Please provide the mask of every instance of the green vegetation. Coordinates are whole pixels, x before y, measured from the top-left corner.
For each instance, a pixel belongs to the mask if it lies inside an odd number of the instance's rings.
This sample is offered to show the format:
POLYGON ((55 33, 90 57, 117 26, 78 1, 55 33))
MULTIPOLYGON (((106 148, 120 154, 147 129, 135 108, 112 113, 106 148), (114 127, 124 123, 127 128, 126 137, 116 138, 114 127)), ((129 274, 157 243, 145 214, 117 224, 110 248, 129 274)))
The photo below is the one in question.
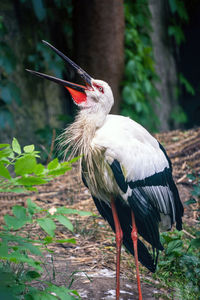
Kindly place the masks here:
POLYGON ((158 78, 155 71, 154 64, 153 53, 150 35, 151 26, 150 23, 150 12, 148 7, 147 0, 141 1, 126 1, 125 6, 125 18, 126 22, 125 37, 125 77, 122 86, 123 86, 122 93, 123 100, 122 105, 122 114, 129 116, 146 127, 154 131, 157 129, 156 125, 159 122, 153 110, 151 100, 155 102, 158 95, 158 92, 155 87, 155 82, 158 78))
POLYGON ((13 117, 11 113, 9 108, 11 103, 14 101, 17 105, 21 105, 20 90, 15 83, 9 79, 11 74, 16 70, 17 60, 15 55, 11 48, 5 40, 5 37, 7 33, 7 29, 5 26, 2 16, 0 16, 0 72, 0 98, 2 102, 0 105, 0 129, 4 129, 8 124, 10 127, 14 127, 13 117))
MULTIPOLYGON (((71 282, 68 286, 57 286, 52 283, 42 279, 42 274, 45 269, 45 264, 42 260, 44 251, 53 252, 47 247, 53 243, 76 243, 75 238, 67 239, 56 239, 55 235, 56 225, 55 221, 65 226, 68 230, 73 231, 73 225, 67 216, 72 214, 87 215, 92 215, 90 213, 64 207, 54 208, 47 210, 42 208, 34 203, 31 199, 27 199, 27 207, 16 205, 12 207, 12 215, 5 214, 4 219, 5 224, 0 234, 0 290, 1 298, 12 300, 16 299, 37 300, 58 299, 62 300, 80 298, 77 292, 70 289, 71 282), (38 224, 44 232, 43 237, 39 239, 33 239, 30 235, 29 230, 25 230, 25 226, 29 224, 38 224), (42 290, 32 286, 33 281, 39 283, 43 286, 42 290)), ((35 150, 34 145, 25 146, 22 151, 21 147, 14 137, 12 144, 0 144, 0 191, 17 192, 37 191, 36 186, 47 182, 71 169, 71 165, 76 159, 68 163, 59 163, 57 158, 51 161, 46 167, 37 161, 39 157, 39 152, 35 150)))
MULTIPOLYGON (((179 59, 179 54, 178 54, 180 46, 185 42, 185 36, 183 30, 183 25, 189 21, 189 17, 183 1, 175 0, 169 0, 169 7, 171 15, 171 16, 169 20, 168 31, 168 35, 169 37, 176 46, 174 50, 174 55, 176 58, 178 62, 179 59)), ((171 113, 171 119, 175 121, 175 122, 179 124, 188 122, 187 121, 187 116, 186 114, 180 105, 179 106, 178 100, 182 95, 183 94, 183 90, 186 90, 188 94, 195 95, 195 91, 191 84, 189 82, 182 73, 178 71, 178 83, 176 89, 176 102, 171 113)))
MULTIPOLYGON (((152 103, 157 101, 159 93, 155 86, 155 83, 160 80, 155 70, 155 62, 150 34, 152 30, 151 25, 151 13, 150 13, 147 0, 137 0, 135 1, 126 1, 125 5, 125 19, 126 23, 125 32, 125 73, 124 80, 122 83, 122 98, 121 113, 124 115, 129 116, 150 130, 155 131, 158 129, 160 121, 156 115, 153 108, 152 103)), ((171 15, 168 27, 168 34, 171 42, 175 44, 176 52, 185 40, 184 32, 182 28, 185 23, 188 22, 188 15, 184 4, 182 1, 174 0, 169 0, 168 2, 171 15)), ((183 75, 182 73, 179 73, 178 78, 178 83, 176 89, 176 97, 171 114, 171 120, 173 120, 179 124, 188 122, 186 114, 178 103, 178 100, 182 93, 183 88, 191 95, 195 94, 193 87, 183 75)), ((173 54, 177 57, 177 52, 173 54)))
POLYGON ((0 184, 0 192, 23 192, 29 190, 33 191, 37 191, 36 187, 32 187, 36 185, 44 184, 51 180, 56 176, 65 174, 65 172, 71 169, 71 164, 77 160, 78 158, 72 160, 68 162, 59 163, 58 159, 56 158, 49 163, 46 167, 36 161, 39 157, 39 151, 36 151, 34 145, 30 145, 23 147, 23 152, 16 138, 13 138, 12 145, 6 144, 0 144, 0 177, 1 175, 0 184), (16 176, 12 177, 10 173, 14 171, 16 176))
MULTIPOLYGON (((197 300, 200 296, 200 232, 197 227, 193 228, 185 224, 184 225, 184 231, 180 231, 175 230, 172 232, 166 232, 162 233, 161 237, 161 241, 163 245, 166 250, 160 254, 158 264, 158 268, 156 274, 153 275, 153 278, 158 280, 165 287, 170 288, 170 295, 168 299, 197 300)), ((192 175, 187 176, 193 181, 194 185, 192 192, 192 197, 184 204, 189 205, 197 203, 200 199, 200 177, 196 177, 192 175)))

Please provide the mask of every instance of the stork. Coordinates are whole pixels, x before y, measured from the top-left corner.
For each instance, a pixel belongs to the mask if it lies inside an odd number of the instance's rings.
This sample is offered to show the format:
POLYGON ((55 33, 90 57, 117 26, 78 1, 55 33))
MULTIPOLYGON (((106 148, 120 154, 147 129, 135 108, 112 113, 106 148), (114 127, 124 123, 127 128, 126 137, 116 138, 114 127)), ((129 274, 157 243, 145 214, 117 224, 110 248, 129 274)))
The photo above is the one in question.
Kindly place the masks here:
POLYGON ((139 124, 127 117, 109 114, 114 102, 112 91, 109 85, 104 81, 94 79, 76 64, 56 48, 44 40, 43 42, 59 55, 84 81, 86 85, 81 85, 31 70, 26 70, 33 74, 55 82, 65 87, 69 92, 75 104, 80 108, 73 124, 67 127, 62 135, 63 143, 72 154, 81 156, 81 169, 83 181, 90 191, 99 213, 108 221, 116 236, 116 299, 119 300, 120 290, 120 259, 122 243, 135 258, 137 281, 139 300, 142 299, 138 259, 150 272, 155 272, 159 251, 163 249, 160 239, 159 230, 170 230, 174 222, 178 230, 182 229, 183 206, 180 200, 178 191, 172 176, 172 166, 164 148, 150 133, 139 124), (149 251, 146 246, 146 242, 152 246, 153 256, 149 251), (138 233, 143 239, 138 238, 138 233))

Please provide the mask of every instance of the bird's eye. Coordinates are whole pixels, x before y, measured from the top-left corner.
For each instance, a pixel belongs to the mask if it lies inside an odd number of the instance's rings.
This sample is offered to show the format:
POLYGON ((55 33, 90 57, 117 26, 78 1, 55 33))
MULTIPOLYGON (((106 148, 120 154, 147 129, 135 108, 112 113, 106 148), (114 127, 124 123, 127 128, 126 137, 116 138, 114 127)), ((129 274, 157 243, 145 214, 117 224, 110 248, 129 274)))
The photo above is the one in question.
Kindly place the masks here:
POLYGON ((97 88, 99 89, 99 91, 103 93, 103 88, 101 87, 97 88))

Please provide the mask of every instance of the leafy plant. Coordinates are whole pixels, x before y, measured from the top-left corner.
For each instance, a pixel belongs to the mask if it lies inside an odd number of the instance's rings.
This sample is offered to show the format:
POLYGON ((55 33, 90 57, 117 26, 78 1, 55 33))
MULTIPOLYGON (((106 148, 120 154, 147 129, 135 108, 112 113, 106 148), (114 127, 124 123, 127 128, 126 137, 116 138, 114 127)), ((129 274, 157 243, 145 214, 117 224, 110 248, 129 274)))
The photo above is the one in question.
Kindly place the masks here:
POLYGON ((8 126, 13 127, 14 125, 12 115, 9 108, 14 100, 17 105, 21 105, 21 101, 20 90, 14 82, 10 80, 10 75, 15 71, 16 67, 16 57, 10 46, 9 46, 5 40, 5 37, 7 33, 7 30, 5 26, 4 21, 2 16, 0 16, 0 128, 2 129, 8 126))
MULTIPOLYGON (((28 198, 27 203, 27 208, 17 205, 12 208, 13 216, 7 215, 4 216, 5 225, 0 235, 1 242, 0 243, 0 258, 1 262, 0 267, 1 272, 6 280, 1 281, 0 292, 1 289, 15 293, 15 287, 17 293, 31 295, 31 299, 35 299, 36 295, 46 295, 51 291, 50 287, 54 286, 48 282, 44 282, 41 278, 42 273, 44 270, 43 264, 41 260, 34 257, 42 257, 43 250, 48 250, 48 245, 54 243, 76 243, 75 238, 65 239, 56 239, 55 236, 56 225, 55 221, 57 221, 71 231, 73 231, 73 223, 65 216, 70 214, 91 215, 91 213, 69 209, 65 207, 54 208, 49 210, 46 210, 38 206, 28 198), (47 235, 42 239, 38 240, 32 239, 28 236, 28 232, 25 237, 25 231, 22 231, 23 227, 28 223, 32 224, 37 223, 44 231, 47 235), (31 284, 32 279, 42 282, 49 287, 46 290, 41 292, 36 289, 32 289, 31 284), (12 269, 11 264, 18 264, 21 271, 17 270, 17 274, 12 275, 10 274, 12 269), (14 290, 11 281, 14 282, 14 290)), ((65 291, 65 295, 72 292, 64 287, 57 287, 57 292, 65 291)))
MULTIPOLYGON (((175 230, 172 232, 164 232, 161 236, 161 240, 165 248, 165 254, 161 253, 160 258, 158 264, 158 270, 155 276, 157 278, 163 283, 169 287, 173 289, 172 296, 178 299, 186 299, 190 300, 199 298, 200 294, 200 254, 199 250, 200 246, 200 231, 194 228, 188 228, 189 233, 185 236, 185 232, 175 230)), ((200 197, 200 177, 189 173, 188 177, 194 184, 193 191, 192 189, 191 196, 192 196, 189 200, 185 202, 185 206, 186 205, 196 204, 200 197)))
POLYGON ((123 100, 121 114, 127 115, 143 124, 146 127, 152 130, 156 130, 158 122, 158 120, 152 108, 151 101, 156 101, 158 94, 158 92, 154 84, 158 78, 155 71, 151 40, 150 37, 150 12, 148 6, 148 2, 144 0, 142 2, 138 0, 136 1, 128 1, 124 2, 126 27, 125 32, 125 75, 124 80, 122 83, 122 96, 123 100))
POLYGON ((186 22, 188 22, 189 18, 186 10, 185 5, 183 1, 175 0, 170 0, 168 1, 170 9, 172 15, 170 24, 168 28, 168 35, 174 37, 175 40, 177 45, 180 46, 181 43, 185 41, 185 37, 182 28, 182 24, 186 22))
POLYGON ((34 145, 30 145, 26 146, 22 150, 20 145, 16 138, 13 138, 12 145, 6 144, 0 144, 0 192, 23 192, 29 190, 33 191, 37 191, 35 185, 39 185, 47 183, 51 180, 56 176, 64 174, 67 171, 71 169, 71 164, 77 160, 75 159, 69 162, 64 162, 60 163, 57 158, 50 162, 46 167, 40 163, 37 162, 37 160, 40 156, 38 151, 36 151, 34 145), (13 178, 10 173, 14 173, 15 175, 13 178))
MULTIPOLYGON (((48 247, 50 243, 76 243, 75 238, 67 239, 56 239, 55 233, 57 222, 64 226, 69 230, 73 232, 73 225, 67 216, 72 214, 87 215, 92 215, 90 213, 64 207, 44 209, 37 205, 28 198, 26 207, 18 205, 12 206, 12 215, 8 214, 4 215, 4 220, 5 224, 0 233, 0 295, 5 299, 25 299, 29 300, 64 299, 76 299, 80 297, 76 291, 72 290, 68 287, 62 286, 58 287, 50 282, 44 281, 41 276, 44 270, 45 266, 42 260, 44 250, 52 252, 48 247), (38 224, 44 232, 43 238, 37 239, 32 239, 28 231, 23 228, 29 224, 38 224), (33 281, 38 282, 44 286, 42 291, 32 286, 33 281)), ((7 144, 0 144, 0 191, 18 192, 31 190, 36 191, 35 185, 43 184, 56 177, 63 174, 71 168, 71 164, 77 159, 72 160, 70 163, 60 163, 57 158, 51 161, 46 167, 37 161, 40 153, 36 151, 34 145, 25 146, 22 151, 21 146, 15 137, 11 145, 7 144)))
MULTIPOLYGON (((174 0, 170 0, 168 1, 171 14, 170 18, 169 19, 168 34, 172 41, 176 44, 175 51, 174 51, 176 56, 178 57, 178 53, 180 46, 184 41, 185 43, 185 36, 183 30, 183 25, 189 21, 189 17, 187 11, 185 7, 184 1, 174 0)), ((178 73, 178 85, 176 90, 178 99, 181 96, 183 87, 186 91, 186 92, 193 96, 195 95, 195 91, 192 85, 191 84, 185 77, 182 73, 178 73)), ((174 108, 171 115, 171 119, 180 124, 182 123, 186 123, 187 121, 187 115, 183 110, 181 106, 177 103, 174 108)))

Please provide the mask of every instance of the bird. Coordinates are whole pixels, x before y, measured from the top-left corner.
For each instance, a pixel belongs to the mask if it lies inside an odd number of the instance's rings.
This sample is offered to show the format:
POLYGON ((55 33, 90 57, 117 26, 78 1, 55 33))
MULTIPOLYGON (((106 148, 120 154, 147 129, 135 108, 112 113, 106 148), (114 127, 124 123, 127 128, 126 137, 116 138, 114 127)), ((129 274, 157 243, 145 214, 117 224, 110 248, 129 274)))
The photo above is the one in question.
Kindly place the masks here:
POLYGON ((141 125, 128 117, 110 114, 111 109, 114 103, 114 97, 110 86, 105 81, 94 79, 79 66, 47 41, 42 42, 49 47, 66 62, 71 69, 84 81, 84 85, 70 82, 50 75, 27 69, 26 70, 34 75, 47 79, 63 86, 67 89, 78 108, 78 112, 73 123, 62 132, 62 146, 66 147, 66 151, 71 153, 71 156, 80 156, 80 165, 83 183, 90 191, 96 207, 100 214, 109 224, 115 233, 116 241, 116 300, 120 298, 120 260, 122 243, 135 258, 138 295, 138 299, 142 300, 142 294, 138 261, 150 271, 155 272, 157 264, 159 251, 164 249, 160 239, 160 230, 169 231, 176 222, 177 231, 182 229, 183 206, 179 196, 178 190, 172 176, 172 164, 163 146, 141 125), (149 250, 147 244, 151 247, 153 251, 149 250))

